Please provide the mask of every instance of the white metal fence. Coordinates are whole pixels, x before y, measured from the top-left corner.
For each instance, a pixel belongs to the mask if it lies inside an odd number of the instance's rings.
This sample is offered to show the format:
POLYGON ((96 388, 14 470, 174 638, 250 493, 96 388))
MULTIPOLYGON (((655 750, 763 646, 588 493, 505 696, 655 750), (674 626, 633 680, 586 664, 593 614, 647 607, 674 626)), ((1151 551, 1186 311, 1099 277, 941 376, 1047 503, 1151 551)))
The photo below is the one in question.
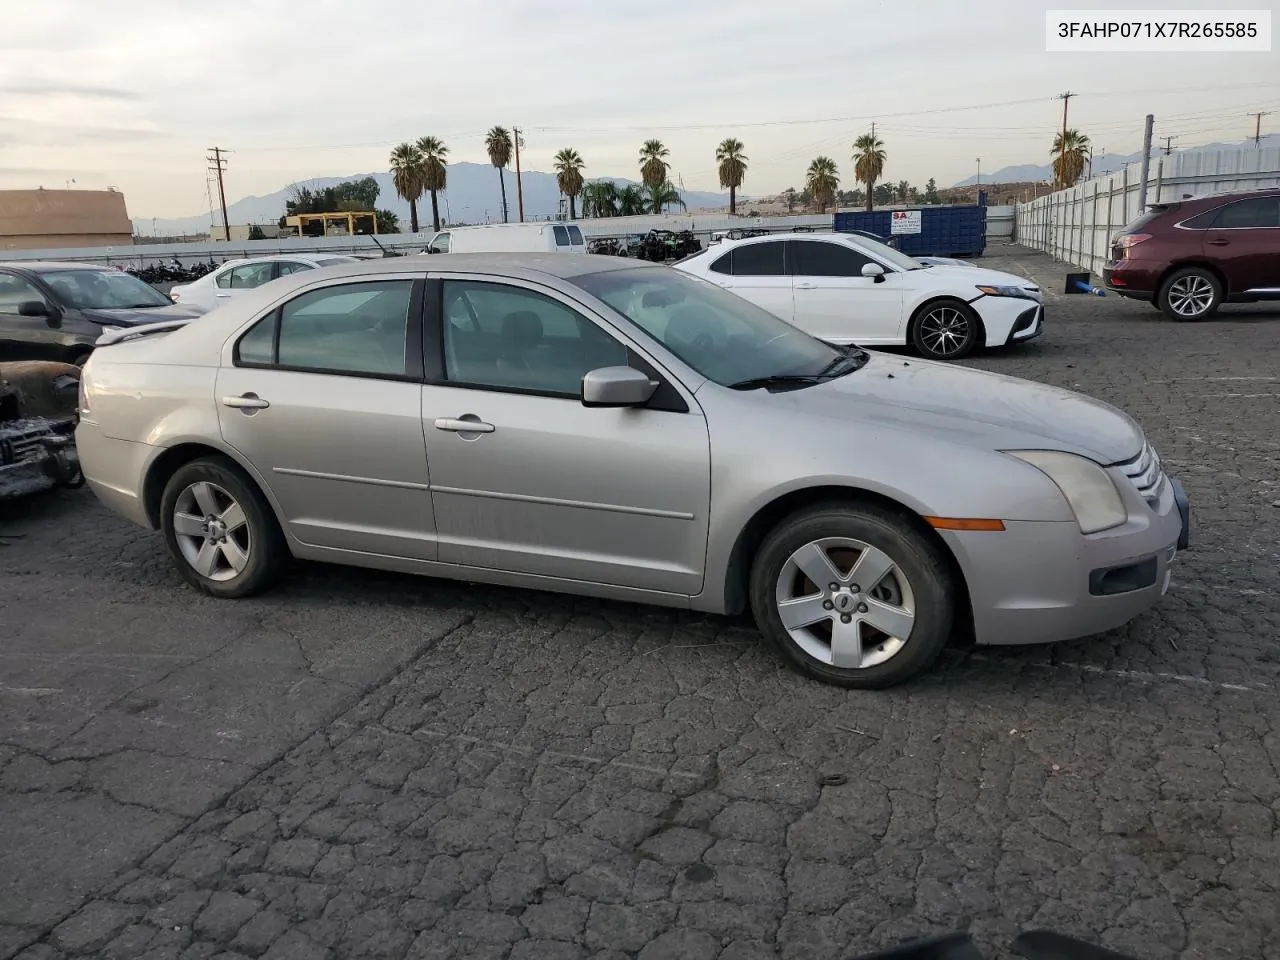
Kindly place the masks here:
MULTIPOLYGON (((1014 240, 1020 244, 1049 253, 1056 258, 1099 274, 1109 255, 1110 240, 1118 230, 1140 215, 1141 164, 1134 164, 1122 170, 1017 206, 1014 240)), ((1147 205, 1215 193, 1245 191, 1280 186, 1280 148, 1241 148, 1181 153, 1151 158, 1147 197, 1147 205)))

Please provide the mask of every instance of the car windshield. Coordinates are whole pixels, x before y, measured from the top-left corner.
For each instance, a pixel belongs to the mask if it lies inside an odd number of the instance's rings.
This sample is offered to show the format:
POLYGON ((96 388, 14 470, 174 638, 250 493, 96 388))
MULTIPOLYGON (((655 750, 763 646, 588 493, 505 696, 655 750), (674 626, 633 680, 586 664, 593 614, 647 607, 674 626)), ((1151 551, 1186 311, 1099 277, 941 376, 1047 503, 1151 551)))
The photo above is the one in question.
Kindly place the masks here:
POLYGON ((127 273, 112 269, 73 269, 50 271, 41 277, 66 305, 79 309, 110 309, 147 308, 172 306, 172 301, 143 281, 127 273))
POLYGON ((856 238, 857 246, 861 247, 879 259, 902 271, 919 270, 925 268, 919 262, 882 242, 871 238, 859 233, 856 238))
POLYGON ((828 370, 845 352, 816 339, 762 309, 708 281, 671 269, 636 268, 587 274, 570 281, 604 302, 696 371, 716 383, 726 386, 765 378, 817 376, 828 370))

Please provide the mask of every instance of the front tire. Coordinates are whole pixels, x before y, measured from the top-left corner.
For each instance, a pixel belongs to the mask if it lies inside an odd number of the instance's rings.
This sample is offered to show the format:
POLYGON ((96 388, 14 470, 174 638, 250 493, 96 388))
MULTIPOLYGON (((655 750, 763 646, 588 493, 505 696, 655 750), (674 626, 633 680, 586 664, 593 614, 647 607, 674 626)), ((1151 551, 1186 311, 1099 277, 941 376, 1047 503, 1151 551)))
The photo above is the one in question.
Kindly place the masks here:
POLYGON ((795 669, 824 682, 848 688, 879 689, 903 683, 927 669, 942 651, 953 629, 956 590, 943 551, 903 516, 879 505, 830 503, 810 508, 786 518, 765 540, 756 555, 749 580, 750 605, 759 630, 795 669))
POLYGON ((919 353, 928 359, 946 361, 960 359, 970 354, 982 340, 982 321, 971 307, 958 300, 944 300, 928 304, 915 317, 912 324, 912 344, 919 353))
POLYGON ((179 468, 167 482, 162 498, 160 513, 162 530, 170 553, 185 580, 200 591, 219 598, 243 598, 260 592, 280 579, 290 554, 272 510, 260 490, 238 467, 222 457, 210 457, 193 461, 179 468))
POLYGON ((1159 305, 1163 312, 1173 320, 1186 322, 1206 319, 1217 311, 1221 304, 1224 293, 1222 284, 1211 271, 1199 267, 1188 267, 1175 272, 1168 277, 1159 294, 1159 305))

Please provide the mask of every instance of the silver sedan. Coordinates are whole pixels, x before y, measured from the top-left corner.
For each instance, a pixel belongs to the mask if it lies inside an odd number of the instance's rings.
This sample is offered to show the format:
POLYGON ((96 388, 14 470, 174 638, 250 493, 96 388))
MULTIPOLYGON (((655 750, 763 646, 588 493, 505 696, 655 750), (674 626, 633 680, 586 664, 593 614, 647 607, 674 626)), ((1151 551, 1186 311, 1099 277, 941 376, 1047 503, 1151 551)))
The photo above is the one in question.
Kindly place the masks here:
POLYGON ((792 665, 821 680, 852 687, 888 687, 929 667, 953 633, 990 645, 1057 641, 1116 628, 1150 608, 1168 590, 1174 553, 1188 542, 1187 500, 1133 420, 1111 406, 1069 391, 977 371, 825 344, 713 284, 665 267, 601 257, 540 255, 454 255, 430 259, 381 260, 311 271, 268 285, 205 317, 107 334, 84 369, 77 441, 85 475, 101 501, 138 524, 160 530, 177 567, 192 585, 216 597, 245 597, 271 585, 292 557, 725 613, 750 609, 762 634, 792 665))

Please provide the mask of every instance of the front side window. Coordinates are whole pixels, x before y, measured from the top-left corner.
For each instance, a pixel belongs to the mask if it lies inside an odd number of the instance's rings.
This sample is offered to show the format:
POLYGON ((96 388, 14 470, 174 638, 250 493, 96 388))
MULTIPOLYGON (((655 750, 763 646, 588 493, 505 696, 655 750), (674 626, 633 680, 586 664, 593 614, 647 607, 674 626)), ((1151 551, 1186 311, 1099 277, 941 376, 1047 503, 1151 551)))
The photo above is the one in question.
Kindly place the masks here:
POLYGON ((412 280, 388 280, 326 287, 299 295, 257 323, 237 342, 236 359, 241 364, 269 365, 314 371, 377 376, 403 376, 408 373, 407 346, 412 280))
POLYGON ((822 277, 860 277, 863 266, 872 263, 871 259, 843 243, 814 241, 792 241, 792 250, 794 257, 793 273, 799 276, 822 277))
POLYGON ((448 280, 443 284, 445 373, 448 380, 464 384, 550 393, 574 397, 580 394, 582 377, 592 369, 629 364, 626 348, 587 317, 559 301, 530 289, 496 283, 448 280))
POLYGON ((1280 197, 1256 197, 1234 202, 1224 207, 1214 225, 1215 229, 1270 228, 1280 227, 1280 197))
POLYGON ((618 314, 703 376, 724 386, 761 377, 818 374, 844 354, 838 349, 822 342, 759 307, 709 281, 674 270, 628 269, 583 275, 570 281, 614 309, 618 314))
POLYGON ((429 249, 432 253, 450 253, 450 236, 447 232, 435 238, 430 244, 429 249))
POLYGON ((784 256, 784 241, 769 241, 744 245, 735 248, 732 252, 732 275, 737 276, 773 276, 780 277, 785 275, 784 256))
POLYGON ((18 314, 20 305, 25 302, 36 301, 45 303, 45 297, 35 286, 25 279, 12 274, 0 273, 0 313, 18 314))

